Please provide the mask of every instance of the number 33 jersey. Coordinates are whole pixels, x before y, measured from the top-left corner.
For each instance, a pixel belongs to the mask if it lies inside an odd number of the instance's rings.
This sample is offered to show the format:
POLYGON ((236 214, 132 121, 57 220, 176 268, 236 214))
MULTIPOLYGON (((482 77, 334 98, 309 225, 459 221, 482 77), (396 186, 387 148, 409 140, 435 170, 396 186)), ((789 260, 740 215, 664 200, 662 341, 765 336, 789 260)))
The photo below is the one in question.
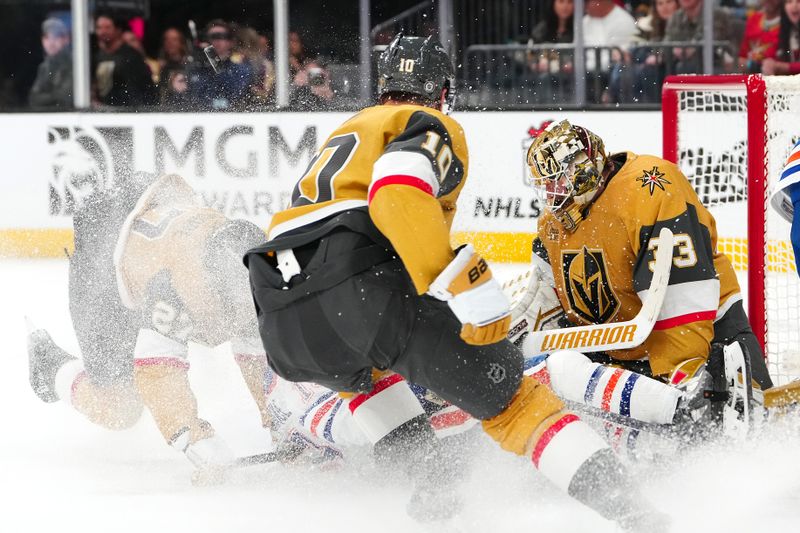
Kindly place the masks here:
POLYGON ((336 215, 353 210, 367 210, 374 225, 389 241, 402 260, 418 292, 423 294, 435 278, 453 258, 449 235, 457 198, 465 182, 468 162, 467 146, 462 128, 455 120, 431 108, 415 105, 379 105, 359 112, 334 131, 312 159, 293 189, 290 208, 274 215, 268 231, 269 240, 300 233, 312 225, 336 215))
POLYGON ((566 232, 549 212, 538 221, 539 237, 553 270, 558 296, 569 318, 575 323, 586 324, 626 321, 632 319, 640 309, 651 281, 654 252, 658 245, 658 235, 662 227, 669 227, 675 236, 671 274, 666 298, 652 333, 645 343, 634 349, 611 352, 612 357, 625 360, 648 358, 654 375, 668 374, 679 364, 692 358, 708 356, 715 317, 741 298, 735 273, 727 257, 717 251, 717 237, 714 219, 701 203, 688 181, 675 165, 657 157, 624 153, 611 157, 622 166, 609 180, 604 190, 573 233, 566 232))

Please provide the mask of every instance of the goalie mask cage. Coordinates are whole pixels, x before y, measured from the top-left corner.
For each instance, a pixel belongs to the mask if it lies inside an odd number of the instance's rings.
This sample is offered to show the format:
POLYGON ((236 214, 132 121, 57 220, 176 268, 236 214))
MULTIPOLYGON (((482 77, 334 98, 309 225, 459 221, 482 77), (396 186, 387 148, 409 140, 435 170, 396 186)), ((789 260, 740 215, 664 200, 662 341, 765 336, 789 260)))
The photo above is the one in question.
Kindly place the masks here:
POLYGON ((663 158, 677 163, 717 221, 718 248, 730 257, 740 281, 747 311, 754 331, 764 347, 770 372, 778 385, 800 376, 800 284, 790 240, 790 225, 769 205, 768 198, 778 180, 791 148, 800 135, 800 76, 764 77, 757 75, 730 75, 726 76, 670 76, 663 85, 663 158))

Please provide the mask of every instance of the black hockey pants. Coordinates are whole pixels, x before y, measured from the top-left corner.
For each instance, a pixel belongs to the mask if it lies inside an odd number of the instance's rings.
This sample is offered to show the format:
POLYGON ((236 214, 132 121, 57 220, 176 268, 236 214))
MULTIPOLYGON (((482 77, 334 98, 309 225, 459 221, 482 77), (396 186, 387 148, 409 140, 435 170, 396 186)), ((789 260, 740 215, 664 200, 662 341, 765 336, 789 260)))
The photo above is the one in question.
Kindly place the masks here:
POLYGON ((491 418, 505 409, 518 388, 522 375, 522 354, 508 341, 486 346, 467 345, 459 336, 461 325, 445 303, 428 296, 417 295, 400 259, 362 234, 342 228, 308 244, 294 249, 303 272, 285 284, 273 260, 260 249, 253 250, 246 256, 258 317, 260 334, 271 366, 278 375, 290 381, 313 381, 337 391, 366 392, 372 389, 371 369, 391 369, 413 383, 430 389, 477 418, 491 418))

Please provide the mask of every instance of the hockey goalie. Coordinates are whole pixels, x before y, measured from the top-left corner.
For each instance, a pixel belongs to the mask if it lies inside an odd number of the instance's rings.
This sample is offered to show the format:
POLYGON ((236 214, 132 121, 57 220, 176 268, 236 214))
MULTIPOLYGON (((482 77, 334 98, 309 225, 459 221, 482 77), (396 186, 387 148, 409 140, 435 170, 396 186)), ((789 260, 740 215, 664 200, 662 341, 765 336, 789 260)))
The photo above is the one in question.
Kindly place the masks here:
POLYGON ((746 317, 734 269, 725 255, 717 251, 716 223, 676 165, 657 157, 626 152, 606 155, 603 140, 587 129, 564 121, 550 125, 531 145, 527 155, 528 181, 547 208, 538 223, 538 237, 534 240, 530 281, 519 293, 509 337, 525 354, 527 371, 550 383, 557 394, 578 408, 620 425, 608 424, 612 440, 633 448, 642 425, 690 440, 712 436, 718 427, 739 434, 746 432, 764 390, 772 386, 761 349, 746 317), (659 246, 671 248, 661 263, 657 260, 659 246), (660 270, 665 280, 657 280, 660 270))

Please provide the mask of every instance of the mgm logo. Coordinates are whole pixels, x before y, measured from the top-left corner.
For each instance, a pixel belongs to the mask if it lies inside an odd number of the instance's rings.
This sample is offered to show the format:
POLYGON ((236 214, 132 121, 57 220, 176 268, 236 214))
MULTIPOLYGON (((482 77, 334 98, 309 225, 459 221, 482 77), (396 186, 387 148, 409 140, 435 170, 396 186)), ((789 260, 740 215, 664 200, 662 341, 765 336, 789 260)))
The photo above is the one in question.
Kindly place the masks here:
POLYGON ((115 180, 114 159, 107 135, 93 128, 69 127, 48 127, 48 148, 52 171, 49 182, 49 214, 54 215, 69 215, 80 209, 87 199, 97 192, 111 187, 115 180))
POLYGON ((609 280, 602 249, 590 249, 584 246, 580 251, 562 251, 562 262, 566 291, 570 306, 576 314, 591 323, 604 323, 613 318, 619 307, 619 301, 613 291, 609 280))

